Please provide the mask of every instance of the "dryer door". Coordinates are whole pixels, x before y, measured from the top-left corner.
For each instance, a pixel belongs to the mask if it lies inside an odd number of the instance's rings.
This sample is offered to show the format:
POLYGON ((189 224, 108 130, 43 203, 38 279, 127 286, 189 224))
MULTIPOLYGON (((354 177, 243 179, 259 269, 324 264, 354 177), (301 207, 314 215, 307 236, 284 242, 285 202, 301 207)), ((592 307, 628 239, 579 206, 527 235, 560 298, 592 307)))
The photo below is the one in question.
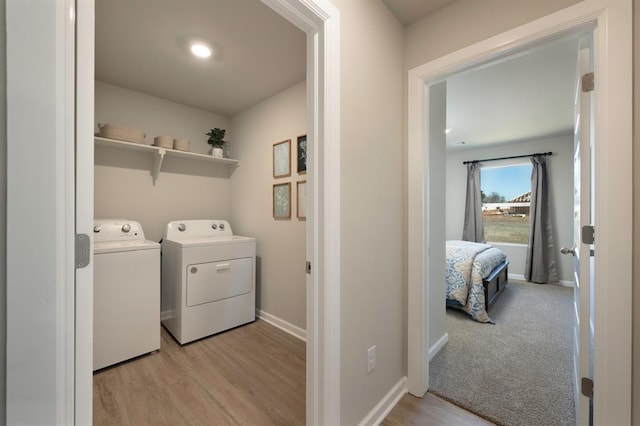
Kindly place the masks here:
POLYGON ((252 273, 253 264, 252 258, 243 258, 189 265, 188 264, 186 272, 187 278, 187 307, 195 306, 248 293, 253 290, 252 273))

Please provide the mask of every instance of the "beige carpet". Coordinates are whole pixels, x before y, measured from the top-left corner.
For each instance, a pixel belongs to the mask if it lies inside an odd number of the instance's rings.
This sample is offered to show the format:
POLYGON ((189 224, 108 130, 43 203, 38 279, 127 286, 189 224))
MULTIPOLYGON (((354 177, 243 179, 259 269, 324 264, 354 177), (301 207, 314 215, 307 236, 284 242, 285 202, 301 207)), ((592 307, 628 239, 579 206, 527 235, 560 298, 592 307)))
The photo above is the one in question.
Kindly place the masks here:
POLYGON ((450 342, 434 357, 430 365, 430 391, 497 424, 531 426, 575 424, 573 395, 572 360, 572 289, 553 285, 543 285, 512 281, 488 313, 496 324, 485 324, 474 321, 464 312, 447 309, 447 330, 450 342))

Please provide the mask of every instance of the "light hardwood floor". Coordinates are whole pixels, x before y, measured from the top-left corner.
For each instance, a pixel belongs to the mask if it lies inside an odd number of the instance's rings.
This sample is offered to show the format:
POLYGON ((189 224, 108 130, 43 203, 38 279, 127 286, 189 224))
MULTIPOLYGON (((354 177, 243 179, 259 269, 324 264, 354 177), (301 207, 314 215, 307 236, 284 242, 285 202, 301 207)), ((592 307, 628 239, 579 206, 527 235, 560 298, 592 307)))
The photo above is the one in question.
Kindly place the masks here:
POLYGON ((305 423, 305 343, 262 321, 252 323, 181 347, 163 328, 160 351, 94 373, 94 425, 222 425, 229 424, 252 425, 301 425, 305 423))
MULTIPOLYGON (((94 425, 107 425, 305 425, 305 343, 262 321, 258 321, 181 347, 163 328, 160 351, 94 373, 94 425)), ((467 412, 430 394, 421 399, 406 394, 382 424, 387 426, 404 425, 464 426, 490 424, 467 412)))
POLYGON ((418 398, 408 394, 403 397, 381 424, 385 426, 415 425, 434 426, 464 426, 493 425, 493 423, 487 421, 428 392, 423 398, 418 398))

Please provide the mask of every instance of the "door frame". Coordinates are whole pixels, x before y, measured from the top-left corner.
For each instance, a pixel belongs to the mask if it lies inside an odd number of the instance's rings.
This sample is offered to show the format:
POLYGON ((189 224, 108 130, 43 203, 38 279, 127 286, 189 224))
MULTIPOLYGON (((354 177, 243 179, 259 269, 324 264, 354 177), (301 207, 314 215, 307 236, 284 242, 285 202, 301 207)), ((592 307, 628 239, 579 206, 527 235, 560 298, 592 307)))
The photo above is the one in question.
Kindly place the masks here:
POLYGON ((428 291, 430 284, 426 268, 428 250, 426 237, 429 232, 429 200, 426 190, 429 181, 428 158, 429 129, 428 116, 428 84, 439 81, 452 74, 501 57, 505 57, 520 49, 567 33, 593 29, 596 79, 595 116, 596 123, 595 164, 596 205, 617 207, 600 209, 596 217, 597 243, 600 248, 595 262, 595 377, 594 424, 630 424, 631 420, 632 256, 632 90, 632 5, 630 0, 585 0, 575 5, 411 69, 408 76, 408 346, 408 391, 420 397, 429 389, 428 370, 428 291), (608 283, 605 287, 596 283, 608 283))
MULTIPOLYGON (((74 278, 74 232, 81 232, 91 236, 93 189, 85 180, 76 194, 74 178, 74 159, 85 174, 93 167, 93 136, 92 113, 80 114, 75 128, 74 105, 92 111, 94 102, 92 66, 94 32, 94 0, 56 0, 47 6, 39 3, 14 1, 7 4, 7 162, 7 420, 16 423, 46 423, 55 418, 57 424, 91 424, 92 419, 91 322, 92 311, 86 301, 92 291, 77 291, 77 286, 92 286, 91 268, 84 270, 74 278), (73 326, 82 319, 89 321, 80 330, 73 326), (73 69, 76 62, 80 65, 76 76, 73 69), (38 259, 39 267, 33 268, 33 259, 38 259)), ((307 286, 307 425, 340 424, 340 327, 339 306, 340 274, 340 95, 339 12, 328 0, 261 0, 307 34, 308 136, 312 150, 307 177, 312 219, 307 221, 307 234, 313 237, 313 252, 308 255, 313 267, 307 286)))

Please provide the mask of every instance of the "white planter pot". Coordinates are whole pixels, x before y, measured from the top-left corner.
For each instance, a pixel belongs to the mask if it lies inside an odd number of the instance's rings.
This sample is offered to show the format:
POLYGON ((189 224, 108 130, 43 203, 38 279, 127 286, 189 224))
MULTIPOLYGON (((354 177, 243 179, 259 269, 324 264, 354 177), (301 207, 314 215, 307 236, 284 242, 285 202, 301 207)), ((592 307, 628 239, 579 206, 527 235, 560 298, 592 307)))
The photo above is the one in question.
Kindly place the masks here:
POLYGON ((213 147, 211 151, 211 155, 216 158, 223 158, 223 149, 221 148, 213 147))

